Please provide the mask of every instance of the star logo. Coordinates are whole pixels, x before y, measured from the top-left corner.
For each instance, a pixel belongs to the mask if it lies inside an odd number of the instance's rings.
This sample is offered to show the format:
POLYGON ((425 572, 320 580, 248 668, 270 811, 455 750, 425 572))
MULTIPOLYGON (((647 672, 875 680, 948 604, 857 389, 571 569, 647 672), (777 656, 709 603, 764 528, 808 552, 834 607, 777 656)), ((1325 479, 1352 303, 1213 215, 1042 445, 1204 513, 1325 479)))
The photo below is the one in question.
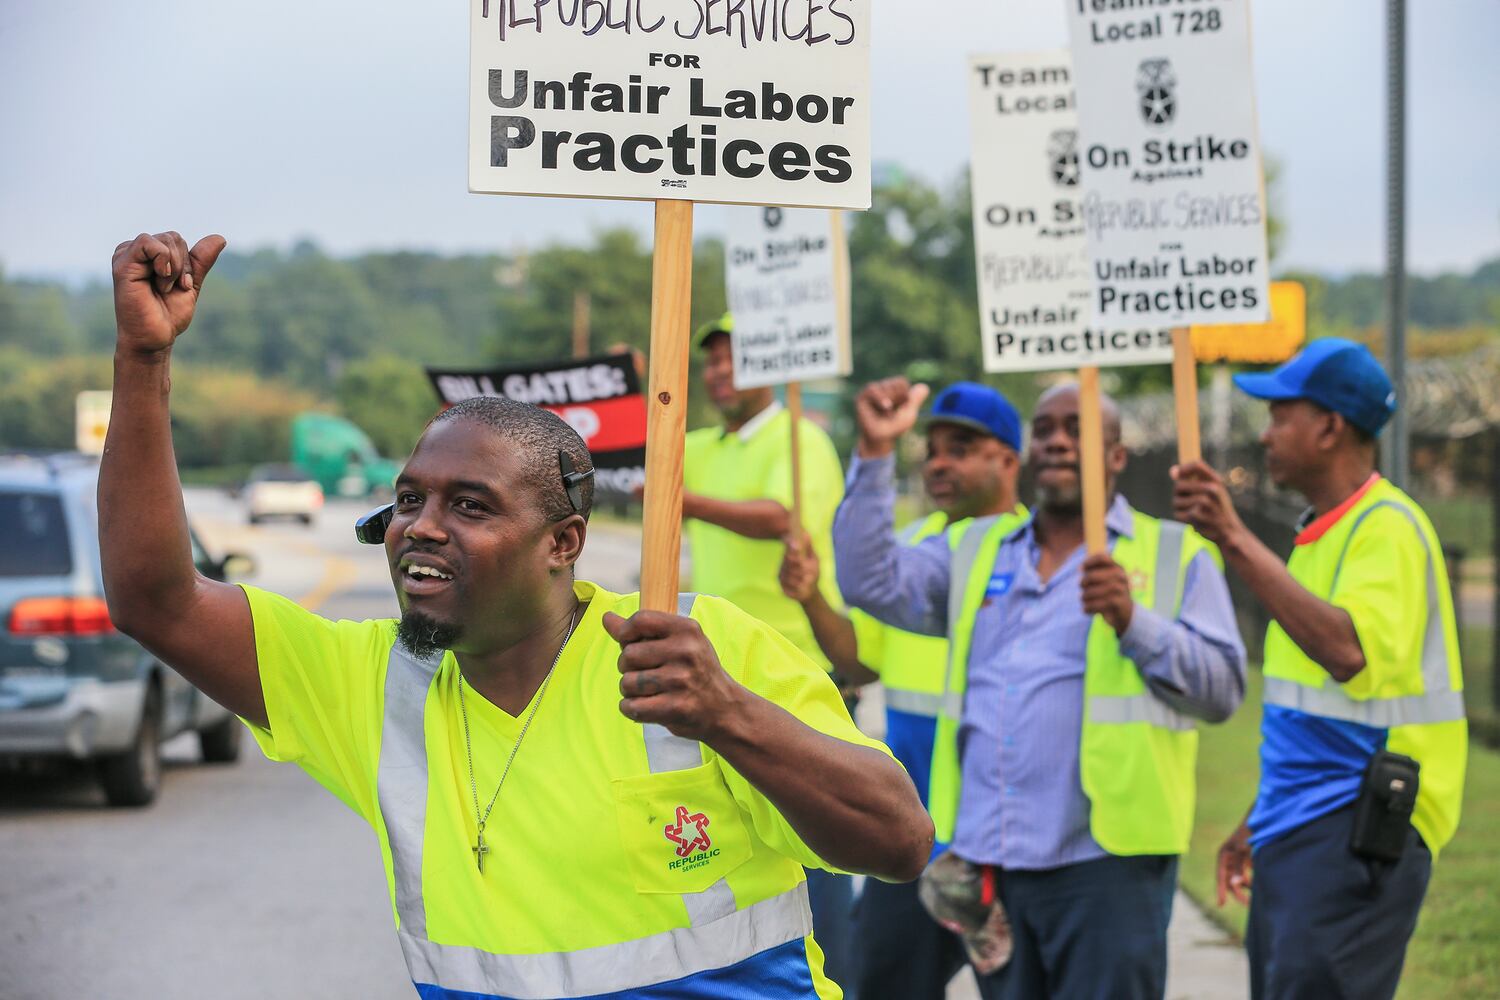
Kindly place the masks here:
POLYGON ((763 219, 765 226, 769 229, 775 229, 779 227, 782 222, 784 217, 782 209, 778 207, 766 207, 763 212, 763 219))
POLYGON ((1138 68, 1136 83, 1139 98, 1139 110, 1147 125, 1164 126, 1171 123, 1175 117, 1177 80, 1169 59, 1143 59, 1138 68))
POLYGON ((1061 187, 1076 187, 1079 182, 1079 161, 1077 147, 1077 130, 1072 129, 1054 130, 1050 135, 1047 147, 1047 154, 1053 182, 1061 187))
POLYGON ((712 843, 705 829, 710 823, 709 818, 701 812, 690 814, 686 806, 678 806, 675 815, 675 823, 664 826, 664 836, 676 845, 676 854, 682 858, 686 858, 697 852, 708 850, 712 843))
POLYGON ((1150 585, 1150 579, 1149 574, 1141 570, 1137 569, 1131 571, 1128 575, 1130 591, 1134 594, 1146 594, 1150 585))

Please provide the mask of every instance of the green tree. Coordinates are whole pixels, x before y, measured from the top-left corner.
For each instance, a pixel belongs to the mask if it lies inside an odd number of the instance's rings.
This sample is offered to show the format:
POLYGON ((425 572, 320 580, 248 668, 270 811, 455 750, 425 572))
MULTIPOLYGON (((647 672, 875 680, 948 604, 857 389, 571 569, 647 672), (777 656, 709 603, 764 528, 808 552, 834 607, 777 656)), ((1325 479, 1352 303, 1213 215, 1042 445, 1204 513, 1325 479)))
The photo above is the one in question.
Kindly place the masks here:
POLYGON ((437 398, 421 367, 404 358, 382 353, 346 365, 337 383, 336 398, 343 415, 367 433, 381 454, 402 460, 408 455, 427 422, 440 406, 437 398))

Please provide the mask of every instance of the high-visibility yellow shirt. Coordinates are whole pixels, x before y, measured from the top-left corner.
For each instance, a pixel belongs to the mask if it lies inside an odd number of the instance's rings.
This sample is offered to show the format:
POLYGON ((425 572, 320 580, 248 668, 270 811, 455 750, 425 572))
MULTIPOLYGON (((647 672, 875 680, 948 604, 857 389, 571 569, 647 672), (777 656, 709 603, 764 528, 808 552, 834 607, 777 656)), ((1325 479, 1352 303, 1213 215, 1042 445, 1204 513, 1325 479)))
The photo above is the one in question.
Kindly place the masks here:
POLYGON ((1467 755, 1467 728, 1463 700, 1463 677, 1453 604, 1439 540, 1426 514, 1409 496, 1376 474, 1351 496, 1301 529, 1287 565, 1290 575, 1315 595, 1348 613, 1365 659, 1365 667, 1347 682, 1338 683, 1273 621, 1265 640, 1260 788, 1249 822, 1254 847, 1269 843, 1356 800, 1370 756, 1382 748, 1415 758, 1421 767, 1412 822, 1435 857, 1454 835, 1460 814, 1467 755))
MULTIPOLYGON (((690 519, 685 524, 692 566, 690 590, 722 597, 774 628, 826 670, 833 669, 818 645, 801 605, 783 594, 778 579, 785 548, 780 540, 754 540, 701 520, 690 519)), ((727 432, 721 427, 704 428, 687 433, 684 457, 684 490, 728 502, 771 499, 791 508, 790 414, 775 403, 736 432, 727 432)), ((800 426, 802 522, 821 564, 820 588, 832 606, 842 608, 833 570, 832 521, 843 494, 843 473, 837 453, 826 432, 805 418, 800 426)))
MULTIPOLYGON (((802 866, 825 867, 767 798, 708 747, 626 719, 619 711, 619 647, 600 625, 605 611, 629 616, 638 608, 638 595, 621 596, 580 581, 575 594, 589 603, 554 670, 485 827, 484 873, 477 871, 474 795, 459 700, 460 673, 450 652, 432 661, 434 672, 404 696, 393 621, 329 621, 287 599, 247 586, 269 728, 250 727, 271 760, 294 761, 372 825, 379 839, 403 949, 423 996, 447 996, 443 989, 463 991, 463 997, 656 996, 652 985, 682 980, 674 997, 725 996, 727 977, 765 977, 787 985, 787 997, 834 1000, 839 990, 824 977, 809 921, 787 932, 787 914, 806 914, 802 866), (662 774, 648 740, 678 752, 685 745, 694 756, 662 774), (416 706, 402 731, 396 699, 416 706), (397 860, 392 849, 392 832, 408 828, 397 860), (733 935, 716 932, 743 917, 748 925, 733 935), (410 760, 391 763, 404 740, 410 760), (475 969, 496 980, 475 983, 475 969)), ((727 603, 698 596, 690 613, 711 640, 725 669, 749 689, 774 701, 813 729, 862 746, 882 747, 855 728, 836 689, 822 672, 773 631, 727 603)), ((468 688, 465 692, 474 781, 482 808, 490 800, 530 706, 517 719, 468 688)))

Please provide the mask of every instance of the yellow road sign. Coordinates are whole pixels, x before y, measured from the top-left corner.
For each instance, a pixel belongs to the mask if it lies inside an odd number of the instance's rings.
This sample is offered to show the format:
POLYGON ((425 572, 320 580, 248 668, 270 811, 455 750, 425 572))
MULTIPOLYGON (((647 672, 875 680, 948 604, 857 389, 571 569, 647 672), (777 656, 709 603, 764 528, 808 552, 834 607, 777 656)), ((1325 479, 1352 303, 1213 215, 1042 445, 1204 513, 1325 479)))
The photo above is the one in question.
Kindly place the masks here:
POLYGON ((1252 363, 1276 363, 1289 359, 1306 341, 1306 300, 1304 287, 1296 281, 1277 281, 1270 284, 1270 322, 1257 324, 1197 325, 1191 327, 1191 338, 1196 360, 1201 363, 1222 361, 1252 363))
POLYGON ((109 422, 112 397, 112 391, 85 390, 77 394, 75 408, 76 446, 81 453, 93 455, 102 455, 109 422))

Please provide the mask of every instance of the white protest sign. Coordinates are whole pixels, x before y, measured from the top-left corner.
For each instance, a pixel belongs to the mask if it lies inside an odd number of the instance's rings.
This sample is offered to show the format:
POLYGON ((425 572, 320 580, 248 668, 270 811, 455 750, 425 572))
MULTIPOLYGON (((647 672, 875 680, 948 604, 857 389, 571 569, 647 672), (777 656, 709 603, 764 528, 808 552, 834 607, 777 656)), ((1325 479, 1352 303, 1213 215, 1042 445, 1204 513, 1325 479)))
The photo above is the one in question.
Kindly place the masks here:
POLYGON ((1060 50, 975 56, 970 58, 971 181, 984 369, 996 372, 1170 362, 1172 352, 1170 332, 1147 322, 1118 322, 1105 329, 1092 325, 1088 256, 1079 201, 1076 112, 1069 52, 1060 50))
POLYGON ((834 207, 866 209, 870 202, 869 19, 871 0, 487 0, 471 0, 469 188, 476 192, 834 207))
POLYGON ((839 300, 845 284, 838 277, 837 253, 845 244, 835 240, 834 226, 842 221, 825 211, 769 207, 733 211, 726 239, 726 292, 734 322, 732 339, 735 386, 741 389, 837 376, 847 371, 839 327, 839 300))
POLYGON ((1080 122, 1080 165, 1084 191, 1083 214, 1092 265, 1094 317, 1098 323, 1147 322, 1175 326, 1265 321, 1269 299, 1264 197, 1251 68, 1248 0, 1207 0, 1158 8, 1115 0, 1067 0, 1080 122))

